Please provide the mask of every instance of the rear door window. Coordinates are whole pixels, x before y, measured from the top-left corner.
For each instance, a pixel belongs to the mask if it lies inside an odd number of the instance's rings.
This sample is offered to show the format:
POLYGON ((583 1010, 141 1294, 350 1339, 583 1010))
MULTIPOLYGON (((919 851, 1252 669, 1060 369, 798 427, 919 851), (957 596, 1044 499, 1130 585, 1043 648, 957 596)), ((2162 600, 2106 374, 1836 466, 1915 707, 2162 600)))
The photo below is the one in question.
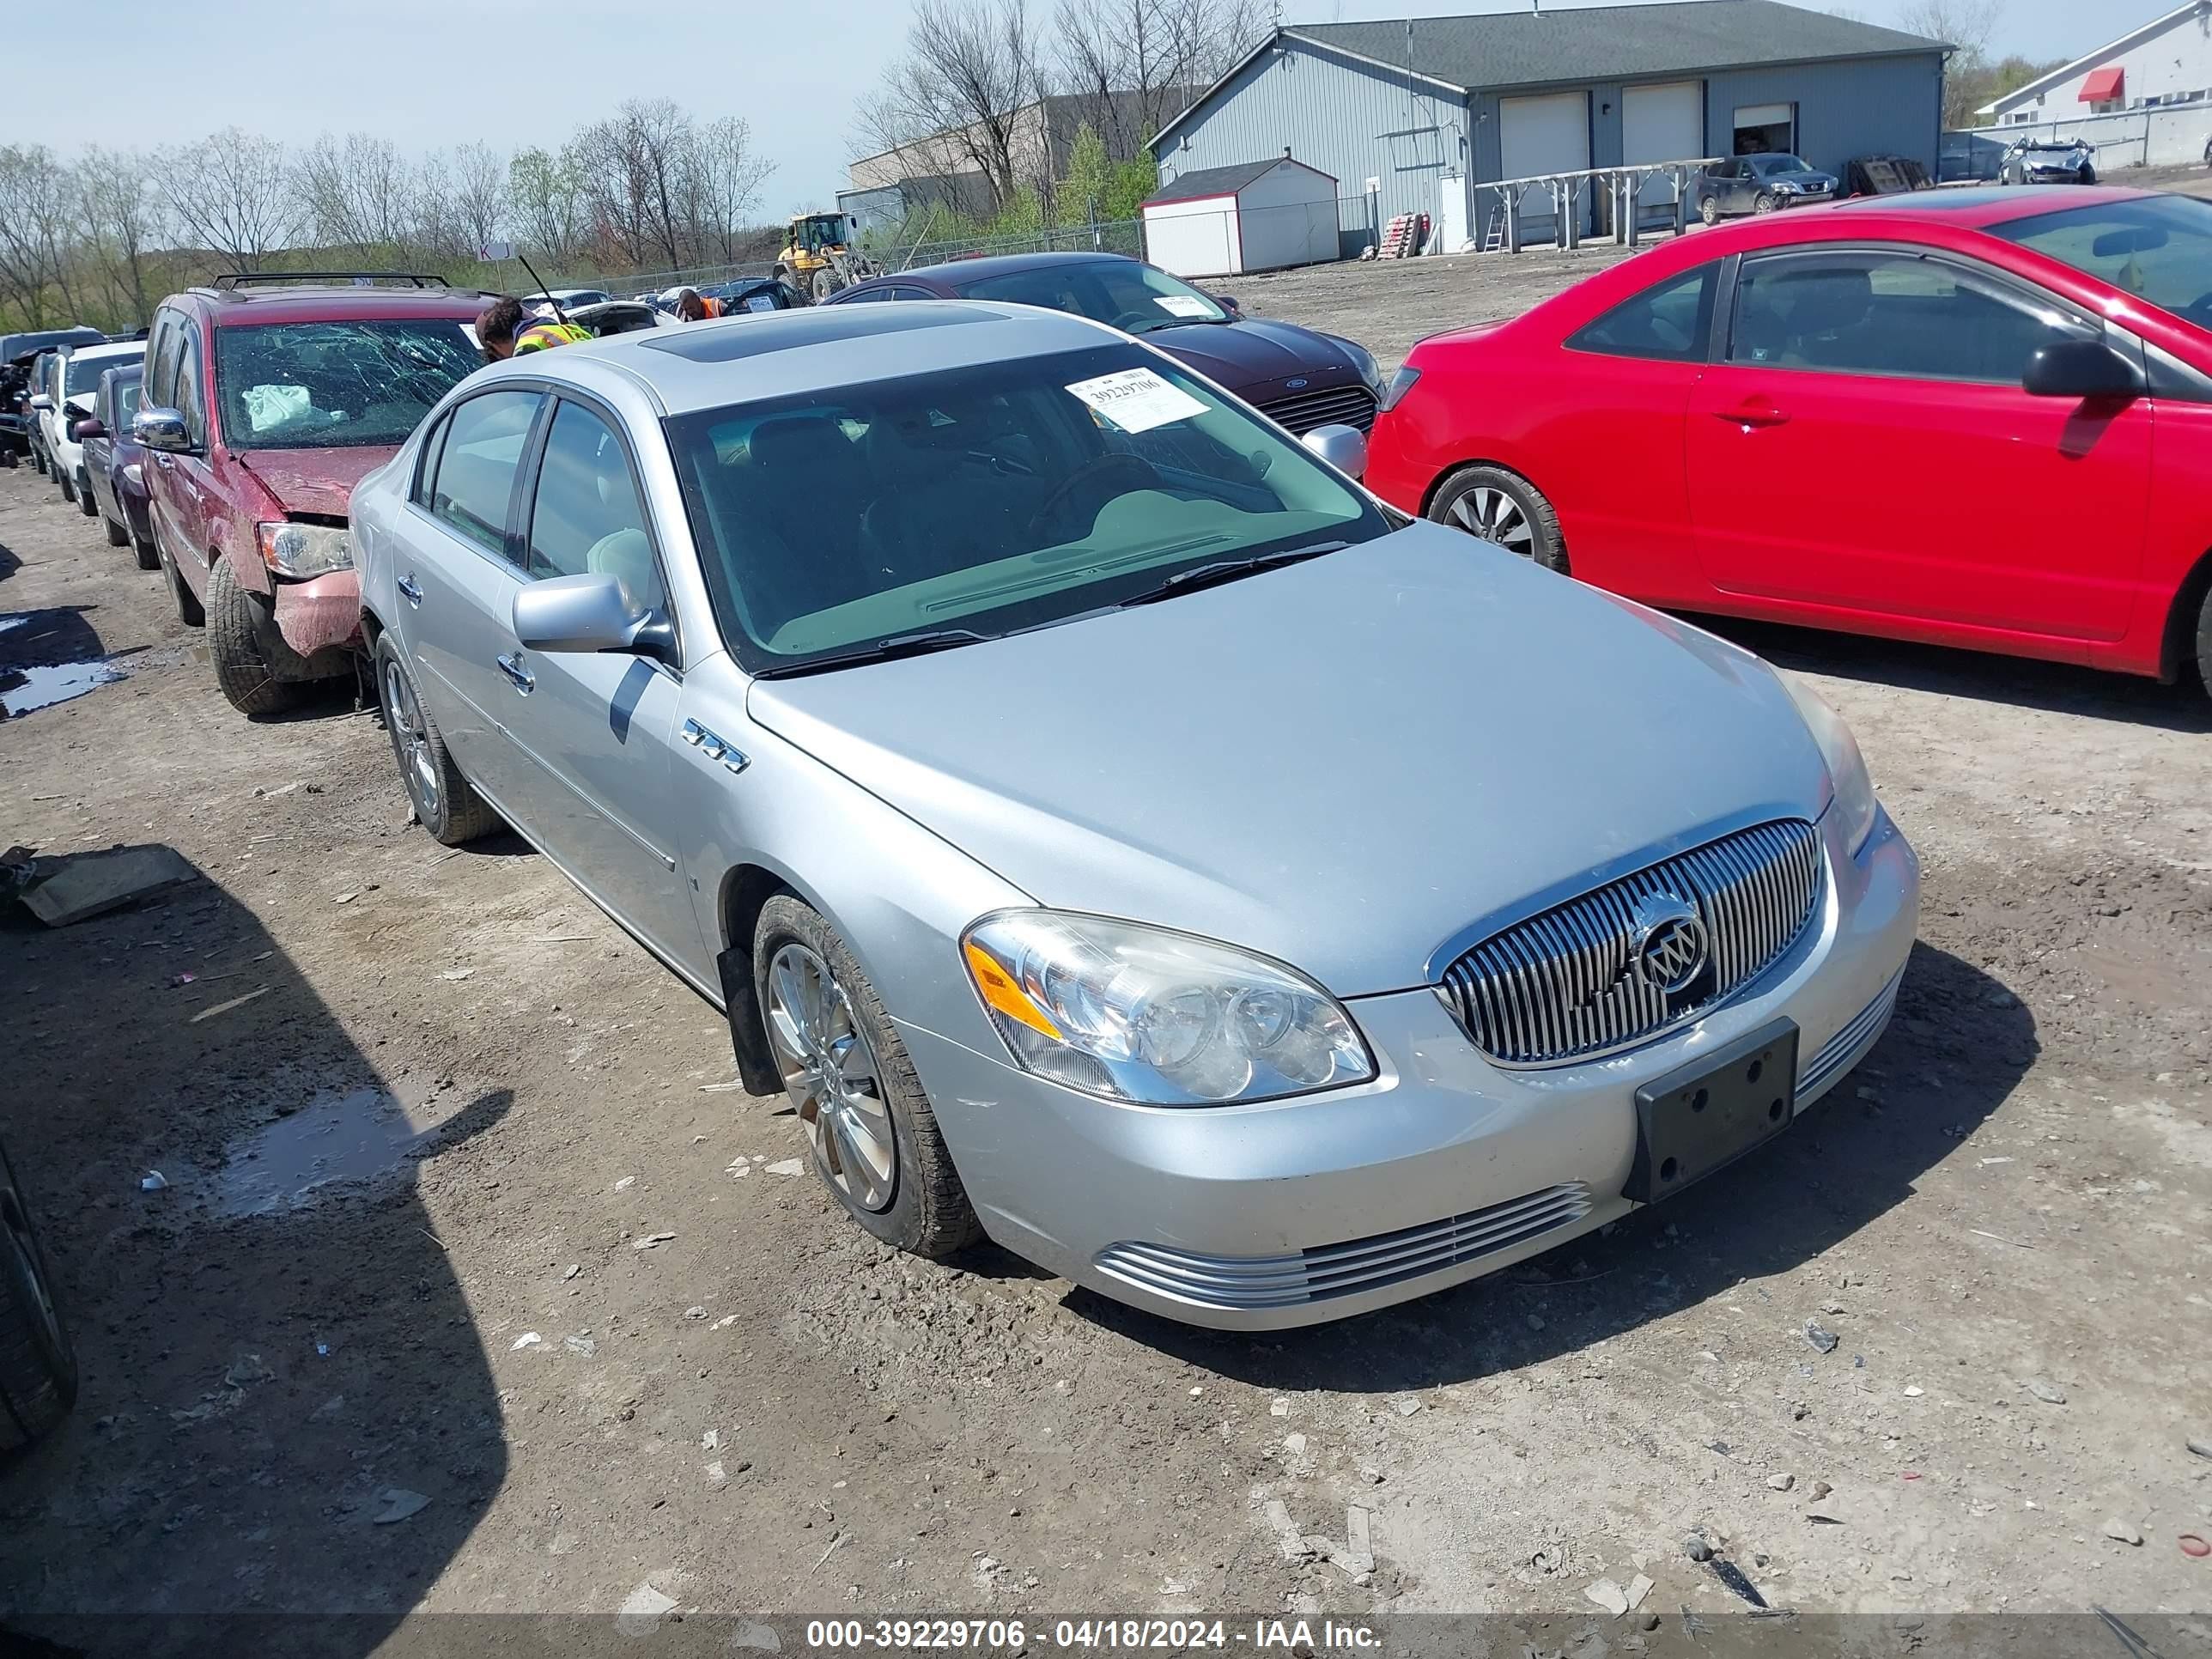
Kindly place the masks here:
POLYGON ((1715 261, 1650 286, 1584 326, 1565 342, 1570 349, 1612 356, 1688 362, 1704 361, 1707 352, 1718 265, 1715 261))
POLYGON ((504 556, 507 528, 520 462, 542 397, 534 391, 492 392, 459 404, 449 417, 442 450, 438 457, 430 508, 432 514, 458 535, 493 556, 504 556))

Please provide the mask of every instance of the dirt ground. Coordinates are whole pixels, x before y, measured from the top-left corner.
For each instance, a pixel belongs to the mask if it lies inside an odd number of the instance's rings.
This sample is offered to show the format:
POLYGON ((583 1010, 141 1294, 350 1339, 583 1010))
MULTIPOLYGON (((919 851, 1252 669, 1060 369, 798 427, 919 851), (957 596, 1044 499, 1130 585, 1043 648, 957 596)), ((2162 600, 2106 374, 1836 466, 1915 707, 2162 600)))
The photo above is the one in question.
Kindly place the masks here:
MULTIPOLYGON (((446 854, 410 823, 379 722, 342 694, 275 724, 235 717, 161 589, 26 469, 0 473, 0 609, 106 656, 124 678, 0 725, 0 836, 51 853, 165 842, 200 876, 147 907, 55 931, 0 922, 6 1139, 43 1212, 85 1372, 72 1420, 0 1476, 0 1626, 58 1634, 76 1613, 353 1613, 344 1651, 372 1651, 407 1612, 610 1613, 674 1606, 738 1614, 1501 1612, 1539 1621, 1545 1650, 1654 1650, 1744 1604, 1683 1542, 1697 1528, 1775 1607, 1830 1613, 2212 1612, 2212 1567, 2177 1540, 2212 1528, 2212 700, 2080 671, 1756 627, 1726 631, 1811 677, 1846 715, 1927 870, 1923 934, 1893 1030, 1863 1068, 1787 1136, 1685 1197, 1508 1274, 1352 1323, 1255 1340, 1195 1332, 1121 1310, 989 1249, 945 1267, 879 1250, 785 1161, 802 1151, 793 1118, 736 1091, 721 1022, 518 841, 446 854), (1352 1505, 1371 1515, 1372 1574, 1282 1547, 1270 1501, 1302 1532, 1344 1542, 1352 1505), (1648 1639, 1584 1599, 1586 1585, 1645 1575, 1667 1626, 1648 1639)), ((1249 307, 1342 329, 1394 361, 1419 334, 1528 303, 1609 253, 1320 270, 1246 284, 1249 307)))

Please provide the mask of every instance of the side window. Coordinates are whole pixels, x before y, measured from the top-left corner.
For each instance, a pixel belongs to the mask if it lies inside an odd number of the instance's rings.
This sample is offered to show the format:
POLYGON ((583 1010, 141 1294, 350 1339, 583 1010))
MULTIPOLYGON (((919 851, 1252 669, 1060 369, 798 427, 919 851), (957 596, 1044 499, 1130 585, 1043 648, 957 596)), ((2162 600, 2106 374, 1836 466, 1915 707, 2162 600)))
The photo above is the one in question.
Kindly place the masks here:
POLYGON ((441 417, 434 429, 426 438, 418 456, 416 473, 409 497, 414 503, 427 509, 432 507, 432 492, 440 456, 451 425, 451 417, 441 417))
POLYGON ((532 580, 595 572, 618 575, 635 604, 665 609, 665 597, 644 510, 631 473, 628 455, 619 439, 599 416, 581 404, 564 400, 559 404, 549 431, 530 515, 526 573, 532 580))
POLYGON ((1728 358, 1732 362, 1821 372, 2018 386, 2032 353, 2046 344, 2090 337, 2096 328, 2054 298, 2039 305, 2008 285, 1954 264, 1908 254, 1855 252, 1780 256, 1745 261, 1739 276, 1728 358))
POLYGON ((1585 325, 1565 343, 1570 349, 1613 356, 1686 362, 1703 361, 1706 354, 1719 262, 1712 262, 1648 288, 1585 325))
POLYGON ((149 337, 143 384, 148 394, 148 401, 157 405, 161 403, 161 391, 167 384, 164 375, 171 362, 171 342, 173 337, 173 313, 165 310, 157 313, 149 337))
POLYGON ((887 301, 892 298, 891 290, 888 287, 856 292, 838 302, 848 304, 879 302, 887 301))
POLYGON ((178 361, 174 406, 182 413, 186 434, 194 447, 204 446, 207 438, 200 353, 197 331, 188 326, 183 331, 178 361))
POLYGON ((456 534, 495 556, 504 556, 506 527, 519 466, 541 398, 536 392, 492 392, 459 404, 448 417, 443 445, 436 464, 430 511, 456 534))

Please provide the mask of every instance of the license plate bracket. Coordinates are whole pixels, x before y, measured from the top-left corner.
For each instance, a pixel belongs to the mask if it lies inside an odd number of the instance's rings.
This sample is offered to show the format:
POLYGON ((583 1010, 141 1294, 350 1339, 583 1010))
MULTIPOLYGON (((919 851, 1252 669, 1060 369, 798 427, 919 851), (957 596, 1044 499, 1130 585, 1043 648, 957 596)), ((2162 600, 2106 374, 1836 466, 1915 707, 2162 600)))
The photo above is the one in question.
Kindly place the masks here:
POLYGON ((1784 1018, 1761 1028, 1637 1091, 1638 1134, 1636 1158, 1623 1194, 1636 1202, 1651 1203, 1671 1195, 1763 1144, 1788 1127, 1793 1118, 1799 1033, 1795 1023, 1784 1018))

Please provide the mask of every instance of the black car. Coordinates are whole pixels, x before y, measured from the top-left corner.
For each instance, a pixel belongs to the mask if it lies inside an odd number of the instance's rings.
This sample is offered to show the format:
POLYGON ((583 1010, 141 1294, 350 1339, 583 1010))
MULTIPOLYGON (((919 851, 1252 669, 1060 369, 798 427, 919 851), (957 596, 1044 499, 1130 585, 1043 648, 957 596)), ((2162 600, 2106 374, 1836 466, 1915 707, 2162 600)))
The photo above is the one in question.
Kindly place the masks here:
POLYGON ((771 276, 737 280, 698 290, 703 297, 719 301, 724 316, 794 308, 805 303, 794 288, 771 276))
POLYGON ((89 486, 89 509, 100 516, 110 546, 133 545, 139 567, 149 570, 160 568, 152 538, 149 497, 143 477, 143 452, 133 435, 133 422, 139 404, 143 364, 134 363, 104 371, 95 396, 92 419, 80 423, 77 435, 83 447, 85 471, 89 486))
POLYGON ((823 302, 834 305, 927 299, 974 299, 1032 305, 1074 313, 1138 336, 1202 373, 1297 435, 1330 423, 1370 430, 1384 386, 1374 357, 1354 342, 1281 321, 1244 317, 1232 299, 1212 297, 1160 269, 1121 254, 1041 252, 966 260, 912 270, 860 283, 823 302))
POLYGON ((1795 155, 1782 152, 1731 157, 1709 166, 1700 177, 1699 214, 1708 226, 1724 216, 1771 212, 1781 209, 1830 202, 1838 197, 1840 183, 1834 175, 1815 170, 1795 155))
POLYGON ((31 376, 38 355, 61 344, 100 344, 108 338, 103 332, 88 326, 79 325, 64 329, 0 334, 0 449, 11 455, 34 452, 32 435, 35 424, 28 407, 31 376))

